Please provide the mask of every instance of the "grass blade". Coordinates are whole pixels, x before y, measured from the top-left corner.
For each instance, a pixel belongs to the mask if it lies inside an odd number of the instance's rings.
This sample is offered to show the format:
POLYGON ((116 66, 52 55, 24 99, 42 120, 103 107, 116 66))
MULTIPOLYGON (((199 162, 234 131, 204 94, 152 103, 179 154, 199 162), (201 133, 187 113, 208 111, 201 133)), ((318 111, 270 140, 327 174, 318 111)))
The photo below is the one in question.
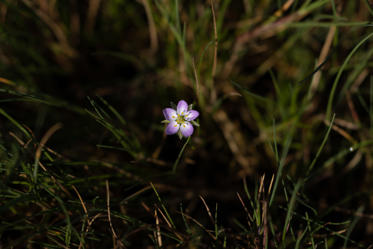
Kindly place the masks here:
POLYGON ((316 154, 316 155, 311 164, 308 168, 306 175, 306 176, 309 175, 309 174, 313 168, 323 149, 329 136, 330 132, 332 128, 335 117, 335 114, 334 114, 331 121, 330 122, 329 127, 320 146, 316 154))
POLYGON ((357 50, 369 39, 373 36, 373 33, 371 33, 368 35, 359 42, 352 50, 348 55, 338 72, 333 84, 329 97, 327 106, 326 115, 326 119, 329 120, 331 114, 333 101, 336 89, 342 74, 350 60, 357 50))
POLYGON ((303 184, 303 181, 299 179, 295 186, 288 206, 288 211, 286 216, 285 223, 283 229, 282 236, 282 240, 284 243, 288 227, 289 229, 291 219, 293 215, 293 211, 295 207, 296 201, 296 196, 300 188, 303 184))

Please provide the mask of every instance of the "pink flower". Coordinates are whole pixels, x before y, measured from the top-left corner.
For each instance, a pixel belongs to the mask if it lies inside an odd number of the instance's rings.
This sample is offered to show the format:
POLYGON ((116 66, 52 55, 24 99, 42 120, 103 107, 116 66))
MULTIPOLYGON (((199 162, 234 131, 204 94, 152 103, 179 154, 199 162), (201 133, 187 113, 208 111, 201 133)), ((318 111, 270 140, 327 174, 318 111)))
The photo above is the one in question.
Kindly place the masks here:
POLYGON ((192 135, 194 130, 193 125, 200 126, 194 120, 199 116, 199 112, 195 110, 192 110, 192 105, 188 106, 187 102, 183 100, 180 100, 177 105, 176 110, 172 108, 167 108, 163 109, 163 113, 166 119, 162 122, 168 123, 166 130, 166 135, 172 135, 178 133, 179 137, 188 137, 192 135))

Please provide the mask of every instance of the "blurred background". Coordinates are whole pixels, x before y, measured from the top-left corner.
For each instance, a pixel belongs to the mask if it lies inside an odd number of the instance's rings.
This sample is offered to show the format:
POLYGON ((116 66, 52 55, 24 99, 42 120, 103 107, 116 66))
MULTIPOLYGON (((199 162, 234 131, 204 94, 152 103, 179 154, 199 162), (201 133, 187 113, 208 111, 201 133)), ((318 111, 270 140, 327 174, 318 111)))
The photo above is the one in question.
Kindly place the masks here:
POLYGON ((371 24, 373 12, 370 0, 349 1, 331 0, 306 1, 292 0, 223 0, 203 1, 161 0, 86 0, 82 1, 36 0, 3 0, 0 4, 0 75, 1 215, 0 240, 4 248, 132 248, 280 248, 366 248, 373 243, 372 152, 373 94, 371 24), (162 109, 183 99, 200 112, 199 124, 190 140, 165 135, 162 109))

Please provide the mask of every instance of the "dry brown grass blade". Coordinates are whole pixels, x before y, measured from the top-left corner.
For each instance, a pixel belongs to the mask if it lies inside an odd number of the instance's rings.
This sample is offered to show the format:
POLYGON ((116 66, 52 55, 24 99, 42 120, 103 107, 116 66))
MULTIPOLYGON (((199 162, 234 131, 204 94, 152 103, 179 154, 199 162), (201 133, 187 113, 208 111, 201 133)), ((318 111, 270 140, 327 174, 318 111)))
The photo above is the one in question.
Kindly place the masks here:
POLYGON ((299 21, 303 18, 308 15, 308 12, 296 12, 287 16, 283 17, 276 21, 271 23, 262 25, 255 29, 247 32, 241 35, 237 38, 232 50, 232 54, 230 58, 225 65, 222 71, 223 71, 224 78, 228 77, 234 67, 236 63, 240 57, 241 52, 244 48, 247 43, 258 38, 267 38, 271 37, 287 28, 287 25, 293 22, 299 21))
POLYGON ((346 97, 347 103, 353 119, 354 119, 355 122, 359 124, 360 123, 360 119, 355 107, 355 106, 351 98, 351 95, 349 91, 346 92, 346 97))
POLYGON ((23 148, 27 148, 28 144, 30 143, 32 139, 31 139, 27 142, 26 143, 19 138, 15 133, 11 132, 9 132, 9 135, 13 137, 23 148))
MULTIPOLYGON (((357 142, 350 134, 343 129, 334 124, 333 123, 332 129, 338 133, 351 143, 354 144, 358 143, 357 142)), ((330 123, 329 121, 325 121, 325 122, 328 126, 330 123)))
POLYGON ((78 3, 74 1, 72 1, 72 4, 70 18, 70 25, 71 39, 75 45, 80 39, 81 25, 81 18, 79 12, 77 11, 78 9, 78 3))
POLYGON ((262 211, 263 229, 263 248, 267 248, 268 238, 268 219, 267 215, 268 207, 268 202, 266 201, 262 201, 262 211))
POLYGON ((216 111, 213 117, 219 125, 228 144, 228 145, 236 160, 240 165, 243 169, 246 175, 251 175, 254 169, 250 164, 248 159, 246 149, 248 147, 244 139, 242 134, 236 126, 229 119, 225 111, 221 110, 216 111))
POLYGON ((359 75, 354 82, 351 87, 351 92, 354 93, 358 91, 358 89, 363 82, 364 82, 367 77, 371 75, 369 70, 368 69, 364 69, 359 75))
POLYGON ((92 34, 94 26, 96 22, 98 12, 100 7, 101 1, 102 0, 90 0, 88 4, 88 10, 85 25, 85 30, 88 34, 92 34))
MULTIPOLYGON (((87 218, 88 218, 88 214, 87 209, 83 200, 79 192, 75 186, 73 184, 72 186, 73 190, 75 191, 80 201, 84 211, 86 215, 85 219, 83 220, 83 224, 85 223, 87 218)), ((78 249, 82 248, 83 246, 83 240, 80 240, 80 243, 78 249)), ((90 226, 87 226, 87 230, 88 228, 90 226)), ((86 230, 85 234, 87 232, 86 230)))
POLYGON ((157 209, 154 210, 154 214, 156 225, 156 235, 155 237, 157 241, 157 243, 160 249, 162 246, 162 239, 160 231, 159 220, 157 212, 157 209))
POLYGON ((179 212, 179 211, 176 212, 182 215, 186 218, 192 221, 202 229, 214 240, 216 240, 216 237, 208 230, 199 222, 195 219, 187 214, 179 212))
POLYGON ((217 60, 218 42, 218 36, 217 31, 216 18, 214 6, 213 0, 210 0, 211 9, 212 13, 213 20, 214 34, 214 57, 212 73, 212 78, 214 78, 216 74, 217 60))
POLYGON ((363 153, 361 151, 357 151, 357 153, 355 155, 346 166, 344 170, 346 172, 350 170, 351 170, 356 167, 356 166, 361 160, 363 156, 363 153))
MULTIPOLYGON (((324 43, 320 54, 318 59, 316 63, 316 66, 325 61, 328 54, 330 50, 332 43, 334 37, 336 32, 336 28, 335 26, 331 26, 327 35, 326 39, 324 43)), ((317 89, 320 81, 321 75, 321 70, 318 70, 313 76, 310 89, 311 95, 309 96, 313 96, 317 89)))
MULTIPOLYGON (((13 85, 11 86, 15 85, 14 82, 11 81, 5 78, 1 77, 0 78, 0 83, 6 84, 9 85, 13 85)), ((1 12, 1 8, 0 10, 1 12)))
MULTIPOLYGON (((358 143, 357 142, 349 133, 340 127, 338 126, 336 122, 334 122, 332 126, 332 129, 342 136, 351 143, 354 144, 358 143)), ((326 120, 323 120, 324 123, 328 126, 330 126, 330 121, 326 120)), ((342 122, 343 125, 344 123, 344 127, 348 128, 350 127, 346 126, 346 121, 342 122)), ((323 115, 318 118, 324 118, 324 115, 323 115)), ((339 125, 341 122, 341 120, 339 120, 339 125)))
POLYGON ((106 194, 107 210, 107 214, 109 223, 113 238, 113 247, 114 249, 118 247, 116 246, 119 245, 119 248, 125 248, 124 244, 122 243, 116 233, 112 224, 111 218, 110 203, 110 196, 109 181, 107 180, 105 181, 106 185, 106 194))
POLYGON ((85 214, 87 214, 88 216, 88 212, 85 204, 79 192, 75 186, 73 184, 72 186, 73 190, 74 190, 78 197, 80 201, 85 214))
POLYGON ((48 7, 44 7, 44 4, 40 5, 39 6, 39 7, 30 0, 22 0, 23 3, 35 12, 35 13, 50 29, 54 34, 58 41, 62 43, 63 44, 68 44, 68 40, 64 32, 62 26, 57 23, 54 21, 52 15, 51 17, 47 11, 46 13, 46 8, 48 7))
POLYGON ((173 227, 170 222, 162 211, 159 207, 156 207, 159 213, 161 213, 161 214, 163 218, 166 222, 169 228, 169 229, 173 231, 175 236, 182 241, 183 241, 183 237, 173 229, 173 227))
MULTIPOLYGON (((253 219, 248 210, 244 202, 243 201, 243 200, 239 193, 237 191, 237 196, 246 213, 250 221, 253 221, 253 219)), ((250 223, 248 220, 248 225, 250 228, 250 223)))
POLYGON ((64 24, 60 20, 55 2, 54 0, 50 1, 46 1, 42 0, 39 4, 34 1, 30 0, 22 0, 23 3, 33 11, 39 18, 50 30, 55 36, 56 42, 50 42, 47 44, 55 54, 57 62, 68 71, 72 69, 72 65, 70 60, 77 56, 77 51, 72 47, 65 31, 64 24))
POLYGON ((259 188, 258 195, 257 199, 260 200, 262 195, 263 192, 264 194, 264 186, 265 174, 264 174, 261 176, 259 188))
POLYGON ((154 20, 149 2, 149 0, 137 0, 142 3, 144 7, 148 22, 149 29, 150 43, 150 52, 151 54, 155 54, 157 52, 158 48, 158 39, 156 27, 154 20))
POLYGON ((277 17, 281 17, 284 13, 285 12, 289 9, 294 2, 294 0, 288 0, 288 1, 284 3, 282 7, 274 13, 274 16, 277 17))
MULTIPOLYGON (((90 228, 96 219, 102 216, 102 215, 103 214, 99 213, 97 214, 92 218, 89 220, 88 220, 86 229, 85 229, 84 233, 87 234, 90 228)), ((81 239, 78 249, 84 248, 83 247, 83 242, 81 239)))
POLYGON ((202 201, 207 211, 209 217, 213 225, 215 225, 215 222, 213 216, 212 218, 212 214, 207 204, 202 196, 200 195, 199 197, 202 201))
POLYGON ((171 223, 169 221, 162 211, 158 206, 157 208, 158 210, 167 224, 167 225, 171 230, 172 226, 171 223))
POLYGON ((339 126, 343 127, 350 130, 358 130, 359 128, 360 127, 356 124, 352 122, 347 121, 343 119, 335 118, 334 123, 339 126))
POLYGON ((267 196, 269 196, 271 192, 273 184, 274 179, 274 175, 273 173, 271 180, 270 185, 268 189, 267 196))
POLYGON ((7 5, 6 5, 2 3, 0 3, 0 18, 1 22, 3 22, 4 23, 6 19, 7 11, 8 10, 7 5))
POLYGON ((38 163, 41 155, 41 152, 44 147, 46 143, 53 134, 58 130, 62 128, 62 124, 61 123, 57 123, 50 128, 48 130, 44 135, 41 140, 37 148, 35 155, 35 159, 38 163))

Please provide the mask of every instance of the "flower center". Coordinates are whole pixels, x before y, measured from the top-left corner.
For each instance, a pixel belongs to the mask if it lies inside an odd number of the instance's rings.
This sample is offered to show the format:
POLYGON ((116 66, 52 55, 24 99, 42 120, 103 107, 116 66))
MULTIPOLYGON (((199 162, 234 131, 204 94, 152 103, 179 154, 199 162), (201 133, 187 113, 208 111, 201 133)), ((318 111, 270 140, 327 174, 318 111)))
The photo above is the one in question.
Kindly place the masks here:
POLYGON ((186 120, 184 116, 185 115, 177 114, 176 122, 179 124, 183 124, 186 120))

